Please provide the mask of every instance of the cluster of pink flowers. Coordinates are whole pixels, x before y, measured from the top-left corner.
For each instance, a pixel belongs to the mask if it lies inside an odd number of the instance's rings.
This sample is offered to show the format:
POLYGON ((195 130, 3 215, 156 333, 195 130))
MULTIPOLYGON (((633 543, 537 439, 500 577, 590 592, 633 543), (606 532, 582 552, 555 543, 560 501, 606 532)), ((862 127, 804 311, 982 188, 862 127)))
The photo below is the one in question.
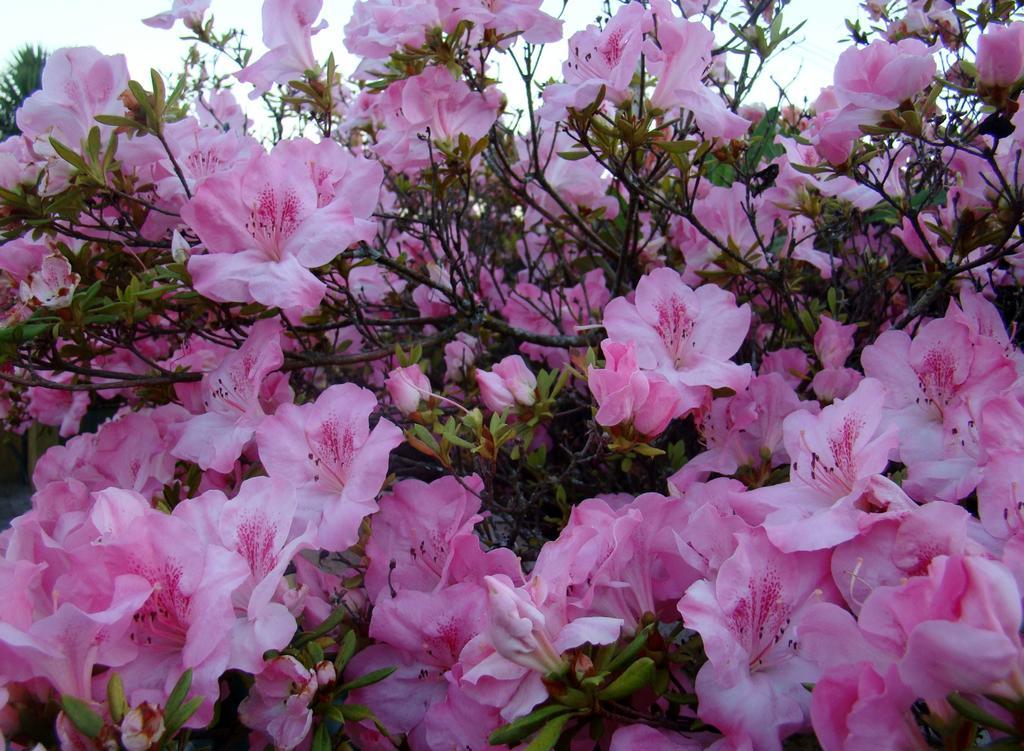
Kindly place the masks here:
POLYGON ((32 466, 32 506, 0 534, 0 740, 10 748, 145 749, 247 740, 252 748, 778 751, 817 743, 824 751, 1005 748, 1024 742, 1024 357, 1019 346, 1024 214, 1024 19, 1010 8, 965 13, 946 2, 864 3, 878 27, 839 54, 833 82, 809 109, 743 107, 755 68, 788 38, 776 3, 634 0, 568 38, 538 0, 359 0, 343 33, 359 88, 313 51, 322 0, 264 0, 262 56, 238 53, 237 37, 213 33, 208 0, 178 0, 145 24, 171 29, 178 21, 273 113, 274 136, 262 139, 224 81, 192 66, 177 90, 130 81, 125 59, 85 47, 56 50, 0 155, 0 421, 14 434, 52 426, 51 446, 32 466), (560 81, 534 81, 539 45, 557 43, 565 58, 560 81), (494 64, 518 71, 529 95, 519 118, 494 64))

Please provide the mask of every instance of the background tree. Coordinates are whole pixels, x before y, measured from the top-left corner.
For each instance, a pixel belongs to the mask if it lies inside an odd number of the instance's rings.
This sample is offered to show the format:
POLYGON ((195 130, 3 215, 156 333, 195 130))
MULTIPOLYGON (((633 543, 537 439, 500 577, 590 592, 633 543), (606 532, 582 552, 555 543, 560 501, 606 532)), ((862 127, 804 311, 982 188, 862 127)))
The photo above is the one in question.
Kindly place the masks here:
POLYGON ((0 140, 20 133, 14 116, 24 100, 41 87, 42 74, 47 58, 47 53, 42 47, 26 44, 17 51, 0 78, 0 140))

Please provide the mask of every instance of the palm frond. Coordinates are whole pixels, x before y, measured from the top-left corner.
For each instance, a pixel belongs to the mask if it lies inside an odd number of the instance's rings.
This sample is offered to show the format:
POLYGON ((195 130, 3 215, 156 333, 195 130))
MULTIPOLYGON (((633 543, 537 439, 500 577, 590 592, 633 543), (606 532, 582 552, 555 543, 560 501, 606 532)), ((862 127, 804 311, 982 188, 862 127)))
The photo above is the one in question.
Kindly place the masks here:
POLYGON ((47 58, 47 52, 39 46, 25 45, 16 51, 7 67, 0 76, 0 140, 19 133, 15 118, 16 112, 26 98, 41 87, 42 72, 47 58))

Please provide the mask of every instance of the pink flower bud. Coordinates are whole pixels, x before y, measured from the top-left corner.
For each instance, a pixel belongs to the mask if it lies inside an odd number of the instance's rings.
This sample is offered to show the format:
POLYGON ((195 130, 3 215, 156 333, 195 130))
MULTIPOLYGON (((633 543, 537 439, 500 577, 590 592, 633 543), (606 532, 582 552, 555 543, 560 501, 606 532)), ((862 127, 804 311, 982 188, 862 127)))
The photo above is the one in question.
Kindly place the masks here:
POLYGON ((164 719, 161 711, 147 702, 144 702, 138 706, 130 710, 125 716, 121 724, 121 742, 127 751, 147 751, 154 743, 165 731, 164 719))
POLYGON ((385 382, 389 395, 402 414, 407 416, 417 410, 421 401, 426 398, 432 393, 430 382, 417 364, 392 370, 385 382))
POLYGON ((489 594, 489 636, 497 652, 510 661, 539 672, 546 673, 559 669, 563 663, 553 644, 546 628, 545 617, 535 604, 528 588, 513 588, 508 576, 484 576, 489 594))
POLYGON ((535 377, 521 357, 516 354, 505 358, 493 367, 493 371, 501 377, 512 394, 516 402, 522 405, 529 406, 533 405, 536 400, 535 390, 537 382, 535 377))
POLYGON ((988 26, 984 34, 979 38, 978 43, 976 63, 979 83, 987 86, 1006 87, 1016 82, 1024 73, 1024 23, 1014 23, 1007 26, 993 24, 988 26))
POLYGON ((492 411, 500 412, 516 404, 530 406, 536 402, 536 378, 520 356, 512 355, 497 363, 490 372, 478 370, 476 375, 482 398, 486 406, 492 411))
POLYGON ((325 660, 318 663, 315 667, 318 687, 327 687, 334 684, 337 678, 337 674, 334 664, 329 661, 325 660))
POLYGON ((476 378, 482 399, 487 408, 494 412, 501 412, 513 406, 515 402, 513 395, 499 375, 490 371, 476 370, 476 378))

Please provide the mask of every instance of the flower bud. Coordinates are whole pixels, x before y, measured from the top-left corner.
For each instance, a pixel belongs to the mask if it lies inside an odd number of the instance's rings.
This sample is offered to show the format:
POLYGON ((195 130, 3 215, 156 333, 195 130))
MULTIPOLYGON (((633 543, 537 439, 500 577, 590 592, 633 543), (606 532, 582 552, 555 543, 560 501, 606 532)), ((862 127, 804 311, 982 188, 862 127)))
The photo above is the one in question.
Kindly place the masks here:
POLYGON ((159 708, 154 707, 147 702, 145 702, 130 710, 125 716, 121 724, 121 743, 127 751, 145 751, 153 746, 155 742, 165 732, 164 718, 159 708))
POLYGON ((430 382, 417 364, 406 367, 394 368, 384 382, 391 398, 402 414, 407 416, 416 411, 421 401, 432 393, 430 382))
POLYGON ((172 235, 171 250, 173 260, 178 263, 186 263, 190 254, 191 247, 178 230, 175 230, 172 235))
POLYGON ((505 358, 493 367, 492 371, 477 370, 476 375, 482 398, 486 406, 494 412, 500 412, 514 405, 531 406, 536 402, 536 378, 520 356, 514 355, 505 358))
POLYGON ((993 24, 988 26, 984 34, 979 38, 976 62, 979 84, 991 87, 1008 87, 1017 81, 1024 73, 1024 23, 1014 23, 1007 26, 993 24))
POLYGON ((524 588, 516 589, 511 586, 511 581, 505 576, 484 576, 489 595, 489 636, 497 652, 508 660, 541 673, 551 672, 561 667, 563 663, 547 632, 544 615, 535 605, 529 591, 524 588))
POLYGON ((318 688, 328 687, 334 684, 337 678, 337 674, 334 665, 331 661, 326 660, 319 662, 315 667, 318 688))

